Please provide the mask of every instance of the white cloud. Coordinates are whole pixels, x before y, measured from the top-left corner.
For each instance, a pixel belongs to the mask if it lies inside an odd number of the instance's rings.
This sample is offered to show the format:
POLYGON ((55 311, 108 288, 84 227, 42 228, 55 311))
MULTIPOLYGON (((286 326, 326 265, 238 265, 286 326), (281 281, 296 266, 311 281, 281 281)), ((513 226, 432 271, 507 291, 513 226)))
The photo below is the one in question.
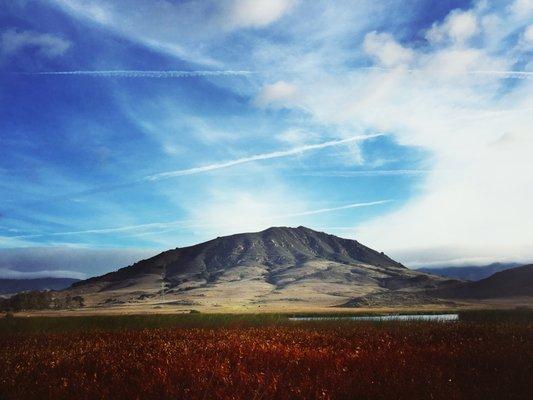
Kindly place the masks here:
POLYGON ((77 14, 84 15, 88 18, 92 19, 98 22, 103 24, 107 23, 111 23, 114 18, 112 9, 104 3, 93 1, 87 1, 83 2, 76 0, 52 0, 52 1, 65 8, 77 14))
POLYGON ((4 30, 0 35, 0 52, 7 56, 13 55, 27 48, 34 49, 41 56, 48 58, 54 58, 62 55, 69 49, 71 45, 70 41, 58 36, 46 33, 39 33, 31 31, 20 31, 13 29, 4 30))
POLYGON ((388 255, 399 260, 410 267, 425 267, 479 265, 486 265, 496 261, 501 262, 509 262, 526 263, 533 260, 526 248, 521 249, 517 251, 516 247, 494 249, 483 246, 479 247, 475 246, 469 247, 468 246, 451 248, 447 247, 417 248, 399 250, 387 253, 388 255))
POLYGON ((294 0, 232 0, 228 2, 220 2, 223 12, 221 16, 222 24, 229 28, 252 27, 264 27, 274 22, 290 11, 297 2, 294 0))
POLYGON ((264 86, 260 92, 255 99, 255 104, 261 107, 274 106, 282 106, 288 102, 290 102, 295 99, 298 93, 298 89, 295 84, 283 81, 278 81, 274 83, 264 86))
POLYGON ((8 248, 0 249, 0 277, 24 278, 45 277, 49 276, 56 277, 64 277, 83 278, 103 273, 126 266, 145 258, 155 255, 156 251, 152 250, 129 249, 125 248, 90 249, 79 247, 25 247, 21 248, 8 248))
POLYGON ((533 43, 533 25, 529 25, 525 30, 523 34, 523 39, 528 43, 533 43))
MULTIPOLYGON (((485 257, 492 261, 500 259, 531 259, 533 255, 533 240, 530 233, 533 216, 530 205, 533 193, 533 164, 528 154, 533 152, 533 139, 529 127, 533 125, 533 84, 530 79, 518 79, 509 85, 503 78, 528 76, 513 68, 522 50, 509 45, 509 34, 527 31, 523 21, 501 10, 475 4, 469 11, 452 11, 444 21, 433 26, 433 37, 427 47, 410 48, 402 47, 392 35, 369 30, 359 50, 374 57, 383 68, 351 70, 338 64, 300 63, 308 54, 293 58, 284 57, 286 71, 298 71, 297 78, 293 80, 300 90, 298 96, 284 102, 284 106, 306 111, 316 123, 366 131, 390 132, 399 144, 422 149, 430 155, 423 167, 426 171, 424 179, 417 189, 417 195, 393 212, 368 221, 356 228, 355 237, 368 245, 389 251, 410 263, 427 262, 428 249, 441 249, 433 260, 440 261, 485 257), (497 21, 492 17, 484 21, 493 23, 482 26, 477 22, 498 13, 497 21)), ((323 61, 324 52, 329 50, 329 44, 311 50, 323 61)), ((286 52, 269 49, 269 56, 275 60, 284 56, 286 52)))
POLYGON ((87 275, 81 272, 66 270, 42 270, 27 272, 13 270, 0 268, 0 279, 25 279, 48 278, 65 278, 82 279, 86 279, 87 275))
POLYGON ((209 66, 216 66, 221 64, 218 60, 208 55, 212 43, 221 40, 229 33, 237 29, 246 28, 259 28, 267 26, 288 14, 297 5, 297 0, 214 0, 181 2, 134 0, 123 2, 110 2, 102 0, 50 0, 58 7, 73 16, 97 24, 129 39, 143 44, 157 51, 175 56, 183 60, 209 66))
POLYGON ((524 50, 529 51, 533 50, 533 24, 532 24, 528 26, 527 26, 521 36, 519 46, 523 48, 524 50))
POLYGON ((315 132, 311 132, 298 128, 290 128, 274 136, 278 141, 294 146, 301 146, 307 143, 311 142, 315 142, 321 138, 319 134, 315 132))
POLYGON ((472 37, 477 32, 478 28, 477 17, 472 11, 461 11, 457 10, 450 13, 442 24, 434 24, 430 30, 426 34, 427 39, 432 42, 441 42, 445 40, 450 40, 455 43, 463 43, 472 37))
POLYGON ((100 0, 50 0, 53 4, 68 14, 87 22, 92 22, 99 27, 103 27, 130 40, 140 43, 156 51, 178 57, 184 60, 208 66, 218 65, 217 61, 207 56, 200 50, 198 40, 212 33, 212 27, 202 18, 213 5, 206 2, 195 2, 173 3, 166 1, 155 1, 133 0, 126 2, 111 2, 100 0))
POLYGON ((454 75, 476 69, 506 69, 510 61, 505 54, 500 57, 491 55, 489 51, 469 48, 461 49, 446 48, 427 55, 419 54, 419 62, 425 70, 413 77, 385 74, 381 81, 391 80, 387 86, 387 91, 371 101, 363 102, 368 110, 378 106, 388 109, 379 120, 352 110, 351 116, 392 131, 401 143, 423 147, 431 152, 433 165, 418 196, 396 211, 365 223, 357 229, 357 237, 370 245, 385 249, 406 263, 417 265, 428 261, 428 254, 433 254, 432 260, 441 262, 462 260, 468 263, 479 256, 493 261, 501 259, 527 260, 533 257, 529 223, 533 218, 529 204, 533 196, 533 177, 525 172, 533 169, 529 152, 533 151, 533 138, 528 131, 533 122, 530 112, 518 112, 533 106, 530 81, 521 81, 512 92, 502 96, 497 95, 503 86, 496 76, 454 75))
POLYGON ((283 224, 288 222, 283 220, 273 221, 272 217, 278 214, 281 208, 288 213, 295 213, 306 208, 306 204, 298 199, 282 186, 275 182, 269 182, 269 184, 252 191, 245 190, 233 187, 229 190, 219 187, 210 190, 199 204, 191 204, 188 210, 189 217, 196 222, 197 228, 192 230, 200 232, 206 239, 210 237, 265 229, 277 223, 283 224))
POLYGON ((423 66, 423 74, 433 74, 436 79, 451 79, 452 77, 458 79, 466 79, 471 82, 472 77, 467 75, 471 75, 475 74, 482 75, 484 71, 487 75, 492 71, 496 77, 499 71, 501 77, 505 72, 509 72, 509 60, 496 58, 493 57, 482 50, 474 48, 465 48, 449 47, 429 55, 420 57, 420 62, 423 66))
POLYGON ((373 57, 382 65, 386 67, 393 67, 410 63, 413 56, 412 50, 404 47, 394 40, 394 39, 390 34, 384 33, 379 33, 374 31, 367 34, 364 39, 363 46, 365 52, 373 57))
POLYGON ((529 14, 533 12, 533 0, 515 0, 509 7, 511 11, 521 17, 525 17, 527 18, 529 14))

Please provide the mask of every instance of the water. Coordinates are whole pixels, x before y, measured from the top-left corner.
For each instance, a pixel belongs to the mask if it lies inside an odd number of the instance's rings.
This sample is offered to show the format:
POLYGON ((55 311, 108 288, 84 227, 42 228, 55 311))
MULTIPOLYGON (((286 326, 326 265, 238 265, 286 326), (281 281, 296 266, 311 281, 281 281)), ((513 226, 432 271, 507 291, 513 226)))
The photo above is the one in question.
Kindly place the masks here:
POLYGON ((289 320, 294 321, 321 321, 325 320, 348 321, 421 321, 429 321, 440 322, 455 321, 459 320, 459 314, 403 314, 401 315, 392 315, 370 316, 337 316, 315 317, 290 317, 289 320))

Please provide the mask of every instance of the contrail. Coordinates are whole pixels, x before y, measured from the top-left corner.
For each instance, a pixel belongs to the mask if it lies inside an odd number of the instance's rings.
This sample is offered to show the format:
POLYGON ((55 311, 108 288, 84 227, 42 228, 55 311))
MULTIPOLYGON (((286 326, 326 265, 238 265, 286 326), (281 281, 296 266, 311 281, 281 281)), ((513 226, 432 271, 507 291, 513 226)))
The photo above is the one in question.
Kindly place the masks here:
POLYGON ((179 176, 192 175, 225 168, 256 161, 285 157, 311 151, 340 145, 352 142, 365 140, 376 137, 382 136, 385 134, 371 134, 369 135, 360 135, 338 140, 334 140, 316 144, 302 146, 287 150, 253 155, 237 159, 224 162, 211 164, 193 168, 170 171, 151 175, 144 177, 139 181, 155 181, 179 176))
POLYGON ((393 201, 391 198, 386 200, 382 200, 370 202, 358 203, 351 204, 337 207, 329 208, 325 208, 314 210, 306 211, 302 212, 278 216, 274 218, 290 218, 294 217, 312 215, 330 212, 349 209, 377 205, 388 203, 393 201))
POLYGON ((220 70, 216 71, 204 70, 197 71, 177 70, 158 71, 150 70, 101 70, 97 71, 91 70, 79 70, 75 71, 51 71, 29 72, 17 72, 18 75, 45 76, 84 76, 107 77, 134 78, 180 78, 197 77, 220 76, 240 76, 253 74, 256 72, 243 70, 220 70))
MULTIPOLYGON (((161 232, 161 229, 166 229, 174 227, 181 228, 208 227, 218 226, 215 224, 206 224, 191 220, 173 220, 173 221, 149 223, 116 227, 58 232, 35 234, 20 235, 11 237, 8 239, 23 239, 50 236, 66 236, 84 234, 128 233, 129 231, 148 230, 143 234, 157 233, 161 232)), ((317 209, 282 215, 275 215, 260 220, 274 220, 286 218, 291 218, 332 212, 350 209, 385 204, 395 200, 390 199, 368 202, 354 203, 337 207, 325 208, 317 209)), ((131 235, 135 236, 140 235, 132 232, 131 235)))
POLYGON ((171 226, 183 224, 187 224, 189 221, 178 220, 173 221, 150 223, 117 227, 94 229, 81 230, 73 231, 55 232, 43 234, 33 234, 14 236, 10 238, 20 239, 21 238, 28 238, 48 236, 78 235, 79 234, 100 234, 121 232, 134 231, 139 229, 154 228, 167 228, 171 226))
MULTIPOLYGON (((153 182, 176 177, 203 173, 215 170, 227 168, 238 165, 256 161, 286 157, 314 150, 341 145, 347 143, 361 141, 376 137, 384 136, 386 134, 381 133, 374 134, 354 136, 343 139, 329 141, 311 145, 306 145, 286 150, 254 155, 233 160, 186 169, 170 171, 149 175, 132 181, 98 186, 90 189, 58 195, 48 199, 47 201, 52 201, 70 200, 73 198, 108 192, 137 185, 142 183, 153 182)), ((42 201, 27 202, 25 205, 42 204, 42 201)))
MULTIPOLYGON (((84 76, 107 77, 134 78, 177 78, 219 76, 244 76, 258 73, 254 71, 244 70, 201 70, 197 71, 177 70, 168 70, 164 71, 156 70, 77 70, 73 71, 49 71, 27 72, 13 72, 18 75, 40 76, 84 76)), ((497 76, 506 79, 529 79, 533 77, 533 71, 497 70, 472 70, 459 73, 466 75, 478 75, 497 76)), ((413 73, 427 72, 421 69, 409 68, 400 69, 383 67, 362 67, 361 70, 392 71, 403 71, 413 73)))
MULTIPOLYGON (((495 76, 499 77, 503 79, 529 79, 533 77, 533 72, 531 71, 500 70, 469 70, 471 71, 457 72, 460 75, 478 75, 495 76)), ((367 70, 386 71, 384 72, 393 71, 403 71, 411 73, 420 73, 424 72, 433 73, 438 73, 438 71, 426 71, 422 69, 412 68, 398 68, 376 67, 363 67, 362 70, 367 70)))
POLYGON ((477 75, 492 75, 501 77, 507 79, 528 79, 533 77, 533 72, 527 71, 510 71, 488 70, 475 70, 473 71, 467 71, 466 74, 477 75))
POLYGON ((398 169, 396 170, 366 170, 344 171, 324 171, 312 172, 306 171, 300 172, 296 172, 290 175, 297 176, 304 176, 327 177, 343 177, 350 178, 348 177, 367 176, 379 176, 402 175, 416 175, 423 174, 429 172, 429 170, 419 169, 398 169))
POLYGON ((471 114, 463 116, 453 118, 450 120, 455 120, 459 121, 466 120, 479 120, 496 119, 503 118, 509 115, 520 113, 527 113, 531 114, 533 112, 533 108, 523 108, 519 109, 511 109, 491 110, 487 111, 477 110, 470 110, 471 114), (476 114, 474 113, 477 111, 481 111, 476 114))
MULTIPOLYGON (((257 221, 269 221, 283 219, 288 219, 298 217, 345 210, 350 209, 385 204, 395 201, 392 199, 387 199, 372 202, 354 203, 342 206, 329 208, 325 208, 294 213, 282 215, 275 215, 265 218, 257 219, 257 221)), ((132 233, 131 236, 142 236, 158 234, 164 232, 169 232, 175 229, 172 227, 185 228, 206 228, 225 227, 225 224, 200 223, 191 221, 185 224, 176 226, 177 221, 174 221, 163 227, 164 231, 149 231, 141 233, 132 233)), ((146 226, 152 224, 147 224, 139 226, 146 226)), ((160 225, 165 225, 165 223, 161 223, 160 225)))

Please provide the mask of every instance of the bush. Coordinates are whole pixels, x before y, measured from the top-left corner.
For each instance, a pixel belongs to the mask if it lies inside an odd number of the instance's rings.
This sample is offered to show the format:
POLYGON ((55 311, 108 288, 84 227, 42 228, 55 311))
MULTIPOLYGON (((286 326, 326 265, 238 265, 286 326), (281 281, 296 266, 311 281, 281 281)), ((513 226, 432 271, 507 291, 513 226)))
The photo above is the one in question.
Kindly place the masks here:
POLYGON ((84 306, 84 301, 83 297, 79 296, 54 297, 54 292, 48 291, 31 291, 27 292, 21 292, 9 298, 0 300, 0 310, 5 311, 39 310, 50 309, 66 309, 79 308, 84 306))
POLYGON ((35 310, 39 310, 46 309, 50 308, 52 301, 52 295, 50 292, 30 291, 28 292, 22 292, 15 295, 7 299, 4 299, 0 305, 3 311, 8 311, 35 310))
POLYGON ((76 296, 72 297, 69 295, 65 296, 67 297, 59 298, 55 298, 53 302, 53 308, 58 309, 65 309, 80 308, 84 306, 84 301, 83 297, 79 296, 76 296))

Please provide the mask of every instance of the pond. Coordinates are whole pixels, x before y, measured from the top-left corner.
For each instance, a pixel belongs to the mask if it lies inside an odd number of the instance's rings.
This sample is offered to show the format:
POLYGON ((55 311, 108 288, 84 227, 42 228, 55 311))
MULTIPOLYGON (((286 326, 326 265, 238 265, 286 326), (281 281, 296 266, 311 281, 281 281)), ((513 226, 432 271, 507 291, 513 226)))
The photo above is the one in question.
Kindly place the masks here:
POLYGON ((363 316, 334 316, 312 317, 290 317, 289 320, 294 321, 321 321, 325 320, 348 321, 431 321, 440 322, 455 321, 459 320, 459 314, 398 314, 396 315, 363 316))

